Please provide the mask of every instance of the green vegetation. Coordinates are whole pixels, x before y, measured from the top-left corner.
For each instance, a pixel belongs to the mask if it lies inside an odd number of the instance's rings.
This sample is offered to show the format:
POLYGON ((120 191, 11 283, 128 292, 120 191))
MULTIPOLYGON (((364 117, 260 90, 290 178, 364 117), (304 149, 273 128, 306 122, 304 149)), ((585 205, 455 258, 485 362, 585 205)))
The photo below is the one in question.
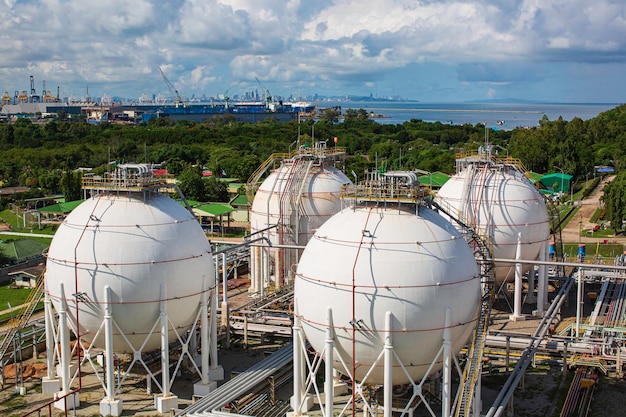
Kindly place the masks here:
MULTIPOLYGON (((8 309, 8 303, 10 303, 12 307, 18 306, 24 303, 28 296, 31 290, 27 288, 12 288, 9 284, 0 286, 0 311, 8 309)), ((11 314, 5 314, 7 319, 11 314)), ((15 317, 16 312, 12 313, 15 317)))
MULTIPOLYGON (((85 123, 54 120, 44 125, 32 124, 27 118, 0 126, 0 176, 3 186, 30 186, 32 191, 0 198, 0 209, 10 208, 11 202, 23 207, 25 199, 63 192, 70 196, 75 196, 80 178, 73 171, 80 167, 93 168, 96 175, 106 172, 112 159, 119 162, 151 161, 161 163, 172 174, 181 176, 190 196, 203 200, 224 201, 224 194, 218 183, 197 176, 204 168, 245 181, 256 168, 273 153, 290 151, 298 146, 311 146, 314 140, 328 141, 328 147, 336 146, 331 138, 338 137, 337 145, 347 148, 346 172, 354 171, 361 179, 365 170, 375 166, 385 169, 415 169, 453 173, 456 152, 476 150, 485 140, 485 125, 451 125, 414 119, 398 125, 382 125, 368 118, 366 110, 348 110, 341 121, 334 112, 327 112, 317 121, 279 123, 271 120, 259 123, 243 123, 220 117, 197 123, 186 121, 172 122, 167 119, 156 119, 134 126, 111 124, 90 125, 85 123)), ((612 165, 618 173, 626 160, 626 105, 622 105, 586 121, 576 118, 570 121, 542 119, 537 128, 489 131, 489 139, 496 148, 507 149, 507 154, 522 161, 527 168, 536 172, 555 172, 555 166, 573 176, 575 198, 591 191, 599 179, 593 175, 595 165, 612 165)), ((626 215, 625 179, 612 184, 607 202, 607 218, 618 231, 624 229, 621 221, 626 215)), ((19 218, 7 214, 5 222, 18 225, 19 218)))

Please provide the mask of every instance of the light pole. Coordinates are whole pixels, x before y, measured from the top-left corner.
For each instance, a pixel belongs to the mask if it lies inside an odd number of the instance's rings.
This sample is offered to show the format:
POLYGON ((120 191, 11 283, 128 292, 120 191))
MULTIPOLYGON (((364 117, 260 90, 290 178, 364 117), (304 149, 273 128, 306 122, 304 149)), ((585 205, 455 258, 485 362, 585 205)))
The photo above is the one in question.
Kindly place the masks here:
POLYGON ((559 167, 558 166, 554 166, 554 168, 558 169, 561 173, 561 180, 560 195, 561 200, 563 196, 563 194, 564 178, 564 174, 563 170, 559 167))

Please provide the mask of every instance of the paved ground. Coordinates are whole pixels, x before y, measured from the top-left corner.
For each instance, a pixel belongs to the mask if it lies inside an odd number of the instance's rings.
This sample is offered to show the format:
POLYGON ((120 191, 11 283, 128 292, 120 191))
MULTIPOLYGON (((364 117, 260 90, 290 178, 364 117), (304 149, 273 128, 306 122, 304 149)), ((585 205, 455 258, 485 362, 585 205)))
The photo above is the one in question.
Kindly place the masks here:
POLYGON ((601 207, 601 200, 604 188, 608 183, 614 179, 614 176, 606 176, 587 198, 578 202, 573 202, 580 204, 580 208, 562 231, 562 242, 577 242, 592 243, 601 242, 606 239, 612 242, 626 243, 626 237, 620 236, 595 238, 589 235, 580 235, 580 230, 592 230, 597 223, 593 223, 590 221, 597 209, 601 207))

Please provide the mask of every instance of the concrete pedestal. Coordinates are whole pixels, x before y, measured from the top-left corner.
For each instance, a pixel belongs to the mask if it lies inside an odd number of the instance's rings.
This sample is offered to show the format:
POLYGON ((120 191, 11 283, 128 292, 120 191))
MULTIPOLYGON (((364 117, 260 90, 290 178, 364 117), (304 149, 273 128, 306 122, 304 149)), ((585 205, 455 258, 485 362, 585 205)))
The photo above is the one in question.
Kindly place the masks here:
POLYGON ((224 371, 223 366, 219 365, 217 366, 209 369, 208 376, 211 382, 212 381, 220 381, 224 380, 224 371))
MULTIPOLYGON (((291 415, 295 416, 300 415, 304 415, 304 413, 312 408, 314 404, 314 397, 311 395, 306 395, 303 404, 301 408, 301 414, 296 414, 298 413, 294 412, 287 413, 287 416, 291 415)), ((293 395, 290 399, 290 404, 292 409, 295 409, 297 406, 294 401, 293 395)))
POLYGON ((335 380, 333 384, 333 388, 334 394, 335 397, 345 395, 348 391, 348 384, 344 382, 336 380, 335 380))
POLYGON ((172 395, 165 397, 161 394, 157 394, 159 395, 155 395, 155 407, 158 412, 163 414, 171 412, 170 410, 178 408, 178 396, 172 395))
POLYGON ((523 315, 515 316, 514 314, 510 314, 512 315, 509 315, 509 321, 515 322, 520 321, 525 321, 526 319, 527 318, 523 315))
POLYGON ((61 387, 60 383, 60 379, 50 379, 47 377, 43 377, 42 380, 42 393, 45 394, 51 394, 59 392, 61 387))
POLYGON ((115 400, 111 401, 105 398, 103 398, 100 403, 100 416, 107 416, 118 417, 122 415, 123 404, 122 400, 115 400))
MULTIPOLYGON (((70 410, 77 409, 80 405, 80 401, 78 392, 64 398, 58 399, 60 400, 55 401, 54 406, 57 409, 65 411, 66 410, 70 410)), ((60 397, 64 395, 64 393, 60 393, 55 397, 60 397)))
POLYGON ((193 390, 194 396, 199 397, 203 397, 207 395, 213 391, 217 388, 217 382, 213 381, 209 381, 209 383, 207 384, 198 383, 194 384, 193 390))

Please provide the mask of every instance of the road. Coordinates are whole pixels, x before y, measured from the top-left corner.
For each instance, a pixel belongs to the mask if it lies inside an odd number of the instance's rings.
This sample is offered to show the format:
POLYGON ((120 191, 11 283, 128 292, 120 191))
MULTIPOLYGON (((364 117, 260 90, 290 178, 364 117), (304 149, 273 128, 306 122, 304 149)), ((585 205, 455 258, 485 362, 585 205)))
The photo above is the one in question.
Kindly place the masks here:
POLYGON ((600 200, 603 195, 604 187, 616 177, 614 176, 606 176, 589 196, 584 199, 579 201, 580 207, 573 217, 562 231, 562 241, 566 243, 573 243, 577 242, 590 243, 607 240, 612 243, 626 243, 626 237, 621 236, 617 237, 606 237, 596 238, 589 236, 580 236, 580 230, 592 230, 596 223, 589 221, 601 204, 600 200))

